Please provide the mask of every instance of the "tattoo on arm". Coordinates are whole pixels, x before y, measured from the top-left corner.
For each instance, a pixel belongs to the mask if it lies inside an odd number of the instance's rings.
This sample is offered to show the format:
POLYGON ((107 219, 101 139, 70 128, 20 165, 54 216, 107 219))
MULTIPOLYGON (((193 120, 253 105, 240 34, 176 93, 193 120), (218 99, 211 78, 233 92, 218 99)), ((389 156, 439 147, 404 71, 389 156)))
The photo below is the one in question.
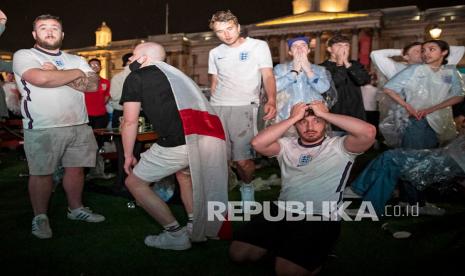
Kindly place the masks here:
POLYGON ((98 88, 99 79, 99 75, 94 72, 88 72, 87 75, 87 84, 86 91, 96 91, 98 88))
POLYGON ((79 91, 84 92, 86 91, 87 84, 88 82, 87 78, 82 77, 77 79, 67 84, 67 86, 68 86, 79 91))
POLYGON ((93 91, 97 90, 98 84, 98 76, 96 73, 92 72, 93 73, 87 72, 87 77, 83 77, 76 79, 66 85, 70 86, 70 87, 82 92, 89 91, 93 91))

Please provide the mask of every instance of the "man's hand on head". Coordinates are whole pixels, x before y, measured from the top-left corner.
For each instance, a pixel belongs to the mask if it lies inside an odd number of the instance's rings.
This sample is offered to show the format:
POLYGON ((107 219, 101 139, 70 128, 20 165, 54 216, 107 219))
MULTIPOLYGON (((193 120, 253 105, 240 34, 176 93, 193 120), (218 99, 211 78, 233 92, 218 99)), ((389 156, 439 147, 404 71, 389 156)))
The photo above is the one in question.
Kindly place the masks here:
POLYGON ((326 105, 323 101, 314 101, 310 103, 309 108, 311 108, 313 111, 315 115, 315 116, 320 117, 324 114, 329 113, 329 111, 326 105))
POLYGON ((289 119, 294 121, 295 122, 296 122, 304 118, 306 111, 310 108, 307 104, 300 102, 296 104, 291 108, 289 119))

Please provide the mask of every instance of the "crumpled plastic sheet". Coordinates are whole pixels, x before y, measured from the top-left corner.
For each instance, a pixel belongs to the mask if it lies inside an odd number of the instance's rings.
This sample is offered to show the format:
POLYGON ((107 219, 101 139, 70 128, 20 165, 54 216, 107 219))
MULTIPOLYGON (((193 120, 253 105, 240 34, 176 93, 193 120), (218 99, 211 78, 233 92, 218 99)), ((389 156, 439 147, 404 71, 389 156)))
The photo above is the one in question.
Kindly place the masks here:
MULTIPOLYGON (((379 129, 383 136, 387 145, 391 147, 400 147, 405 130, 408 124, 408 115, 404 108, 403 109, 400 105, 392 104, 390 109, 387 110, 386 115, 379 124, 379 129)), ((386 96, 382 99, 385 101, 389 101, 386 96)))
MULTIPOLYGON (((290 109, 291 111, 292 106, 288 104, 292 96, 286 90, 276 94, 276 100, 278 116, 273 121, 265 126, 268 126, 274 123, 278 123, 279 121, 283 120, 281 113, 285 111, 284 115, 285 114, 290 114, 290 109)), ((324 101, 329 110, 334 106, 338 99, 338 93, 333 80, 332 79, 331 74, 328 70, 324 70, 330 83, 330 87, 322 95, 324 101)), ((299 91, 303 91, 303 83, 298 83, 299 87, 299 91)), ((318 99, 309 98, 311 99, 306 99, 306 104, 318 99)), ((261 99, 261 102, 265 102, 266 100, 261 99)), ((262 93, 262 96, 265 96, 265 93, 262 93)), ((263 129, 262 127, 258 129, 263 129)), ((261 121, 263 120, 258 120, 261 121)))
POLYGON ((394 156, 394 162, 400 166, 401 175, 400 178, 413 184, 417 189, 422 190, 433 184, 445 184, 457 176, 465 176, 465 135, 461 135, 445 147, 436 149, 415 150, 401 149, 394 150, 397 152, 394 156))
POLYGON ((157 182, 154 183, 152 189, 162 200, 166 202, 170 200, 174 194, 176 186, 175 182, 175 178, 172 174, 171 176, 166 177, 157 182))
POLYGON ((338 93, 333 80, 332 79, 331 73, 327 70, 325 70, 326 75, 327 73, 328 80, 330 80, 330 88, 323 94, 326 104, 329 109, 334 106, 338 99, 337 93, 338 93))

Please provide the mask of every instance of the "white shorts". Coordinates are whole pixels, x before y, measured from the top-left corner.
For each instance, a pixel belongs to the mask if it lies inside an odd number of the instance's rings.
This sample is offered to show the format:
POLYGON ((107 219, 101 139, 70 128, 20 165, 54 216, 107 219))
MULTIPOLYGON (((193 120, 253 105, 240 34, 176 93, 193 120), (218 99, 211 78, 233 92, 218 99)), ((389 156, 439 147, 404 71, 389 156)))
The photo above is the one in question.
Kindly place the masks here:
POLYGON ((187 145, 185 145, 174 147, 162 147, 155 143, 148 150, 141 154, 141 157, 137 165, 134 167, 133 172, 137 177, 149 183, 158 181, 165 177, 173 174, 181 170, 188 168, 189 165, 187 149, 187 145))

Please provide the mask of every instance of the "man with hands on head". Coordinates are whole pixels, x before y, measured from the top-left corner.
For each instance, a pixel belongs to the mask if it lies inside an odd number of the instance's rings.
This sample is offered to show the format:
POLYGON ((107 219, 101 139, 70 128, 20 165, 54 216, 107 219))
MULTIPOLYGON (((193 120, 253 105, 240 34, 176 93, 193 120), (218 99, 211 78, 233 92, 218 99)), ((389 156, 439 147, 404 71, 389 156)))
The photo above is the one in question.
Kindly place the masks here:
POLYGON ((61 21, 58 17, 50 15, 41 15, 34 20, 32 34, 36 42, 33 48, 20 50, 15 53, 13 59, 13 67, 16 81, 22 95, 22 108, 24 135, 24 148, 28 163, 30 177, 28 186, 31 202, 35 216, 32 222, 32 234, 41 239, 53 237, 47 216, 48 204, 53 190, 52 175, 60 164, 65 168, 63 183, 68 202, 68 209, 67 218, 74 220, 80 220, 88 222, 102 222, 104 217, 93 212, 82 204, 82 194, 84 182, 84 176, 83 167, 91 167, 95 165, 95 154, 97 147, 91 127, 87 125, 88 119, 84 99, 84 91, 96 91, 98 82, 98 77, 83 58, 60 51, 61 46, 64 35, 61 21))
POLYGON ((299 102, 304 102, 309 103, 315 100, 323 100, 322 94, 326 92, 330 87, 330 81, 325 68, 311 63, 308 59, 308 55, 311 49, 308 47, 309 39, 306 37, 296 37, 288 40, 289 51, 289 55, 293 58, 292 61, 276 65, 274 69, 278 94, 278 121, 281 121, 289 117, 290 110, 293 105, 299 102))
MULTIPOLYGON (((276 156, 280 165, 282 180, 282 187, 278 200, 282 202, 294 201, 313 204, 313 210, 304 209, 305 214, 320 217, 321 221, 290 220, 268 221, 264 215, 257 215, 235 234, 230 250, 230 257, 237 262, 257 261, 270 252, 275 256, 275 270, 277 275, 312 275, 318 272, 339 235, 341 226, 339 221, 324 219, 323 204, 330 202, 342 203, 342 194, 353 163, 357 155, 370 148, 375 141, 376 127, 354 117, 330 113, 322 101, 315 101, 310 104, 298 103, 293 107, 289 118, 271 126, 262 131, 253 139, 252 144, 256 151, 266 156, 276 156), (337 136, 329 138, 326 134, 326 124, 334 124, 349 134, 342 137, 337 136), (281 137, 292 126, 296 127, 299 137, 281 137)), ((271 202, 269 214, 275 218, 280 207, 271 202)), ((286 210, 296 216, 296 211, 286 210)))

